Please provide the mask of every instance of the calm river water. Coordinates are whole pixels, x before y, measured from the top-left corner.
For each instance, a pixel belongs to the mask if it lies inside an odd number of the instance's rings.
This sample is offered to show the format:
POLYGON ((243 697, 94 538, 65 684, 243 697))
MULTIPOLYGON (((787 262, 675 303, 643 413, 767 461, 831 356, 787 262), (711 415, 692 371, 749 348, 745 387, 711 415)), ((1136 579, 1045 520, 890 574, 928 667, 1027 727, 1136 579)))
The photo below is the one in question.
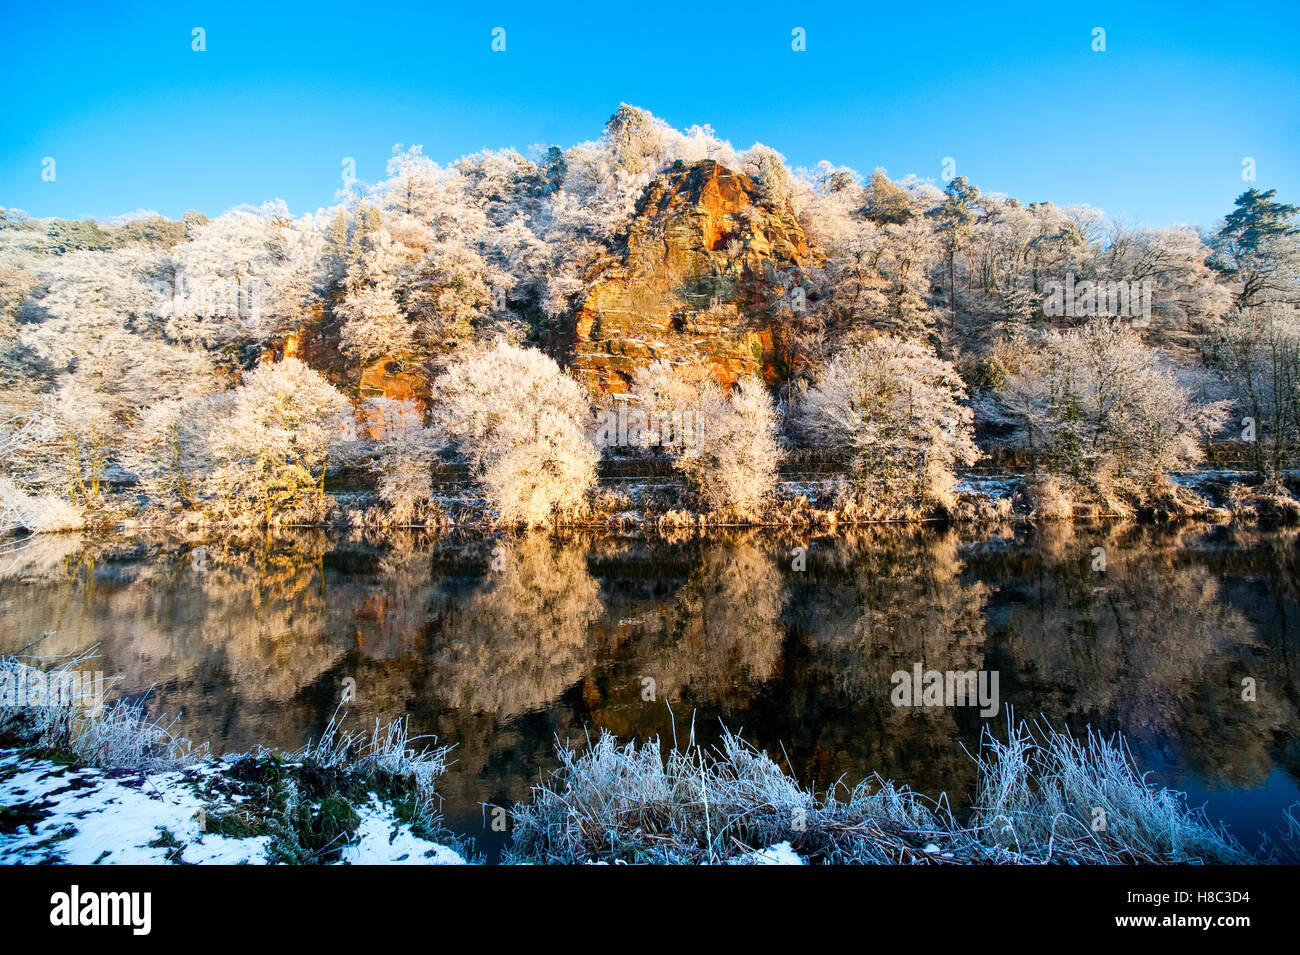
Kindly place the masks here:
POLYGON ((382 541, 310 533, 269 538, 37 540, 0 579, 0 652, 65 653, 99 643, 98 670, 121 675, 124 694, 148 694, 153 712, 182 715, 178 727, 220 754, 263 745, 293 749, 322 730, 350 677, 356 684, 353 718, 365 724, 410 713, 413 730, 455 745, 455 764, 440 785, 447 821, 492 856, 503 837, 483 828, 483 803, 509 806, 555 765, 554 745, 608 729, 622 738, 687 734, 691 720, 707 739, 725 722, 818 789, 878 773, 961 804, 975 781, 970 757, 984 727, 1005 730, 1006 708, 1065 727, 1125 732, 1142 767, 1218 817, 1251 849, 1300 795, 1300 536, 1207 527, 1166 529, 1125 527, 883 528, 809 539, 756 530, 674 538, 588 534, 493 539, 404 537, 382 541), (973 707, 893 707, 891 674, 919 664, 926 670, 997 672, 1001 711, 987 720, 973 707), (1243 700, 1243 680, 1254 680, 1255 700, 1243 700))

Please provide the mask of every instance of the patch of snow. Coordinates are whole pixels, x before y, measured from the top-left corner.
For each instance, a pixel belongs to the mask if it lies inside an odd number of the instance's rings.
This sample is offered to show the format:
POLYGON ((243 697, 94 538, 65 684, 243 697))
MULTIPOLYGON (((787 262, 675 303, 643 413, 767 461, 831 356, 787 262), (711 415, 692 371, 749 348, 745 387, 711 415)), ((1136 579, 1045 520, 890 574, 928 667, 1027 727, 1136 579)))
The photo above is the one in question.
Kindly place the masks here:
POLYGON ((357 841, 342 851, 340 862, 351 865, 465 865, 467 860, 450 848, 421 838, 411 832, 409 825, 396 822, 390 809, 382 806, 376 801, 359 813, 361 820, 356 833, 357 841))
POLYGON ((766 865, 806 865, 806 861, 794 851, 790 842, 785 841, 754 852, 748 853, 733 861, 733 864, 766 865))
POLYGON ((1023 478, 1017 476, 968 474, 959 477, 955 489, 958 494, 965 493, 984 496, 993 501, 1012 497, 1023 483, 1023 478))
POLYGON ((169 862, 216 864, 264 863, 268 840, 265 836, 238 839, 201 831, 203 804, 180 773, 109 773, 93 769, 73 769, 45 760, 28 760, 11 751, 0 751, 0 805, 28 808, 41 817, 0 836, 0 862, 8 864, 46 862, 70 864, 163 864, 169 862), (150 845, 164 836, 163 828, 175 836, 175 845, 150 845))
MULTIPOLYGON (((0 864, 38 863, 73 864, 266 864, 269 836, 232 837, 203 831, 204 812, 218 809, 197 796, 195 783, 220 772, 225 763, 214 763, 181 772, 145 774, 74 768, 48 760, 27 758, 12 750, 0 750, 0 806, 21 811, 13 832, 0 833, 0 864)), ((352 864, 466 864, 466 860, 451 848, 417 837, 375 798, 361 813, 356 843, 343 849, 341 861, 352 864)))

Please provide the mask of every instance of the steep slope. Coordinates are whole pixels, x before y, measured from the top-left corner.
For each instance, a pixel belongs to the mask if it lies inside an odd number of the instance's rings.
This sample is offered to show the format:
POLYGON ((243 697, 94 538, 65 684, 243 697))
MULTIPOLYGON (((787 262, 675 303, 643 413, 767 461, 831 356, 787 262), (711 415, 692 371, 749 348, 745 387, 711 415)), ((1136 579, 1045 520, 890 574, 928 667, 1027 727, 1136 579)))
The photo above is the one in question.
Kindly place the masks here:
POLYGON ((620 254, 598 264, 594 282, 580 304, 568 346, 571 368, 592 392, 626 392, 639 368, 658 360, 708 363, 719 382, 730 383, 745 374, 760 372, 771 381, 779 376, 782 323, 796 317, 802 303, 795 288, 815 256, 790 208, 765 201, 753 179, 710 161, 679 165, 653 181, 639 203, 620 254))

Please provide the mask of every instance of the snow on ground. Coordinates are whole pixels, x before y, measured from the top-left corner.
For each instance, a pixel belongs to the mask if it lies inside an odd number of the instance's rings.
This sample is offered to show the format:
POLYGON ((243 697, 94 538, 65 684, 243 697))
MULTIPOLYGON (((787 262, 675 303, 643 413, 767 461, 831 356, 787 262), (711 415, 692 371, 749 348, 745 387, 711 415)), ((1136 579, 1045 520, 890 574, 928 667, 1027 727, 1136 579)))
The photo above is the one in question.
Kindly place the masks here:
POLYGON ((464 865, 466 860, 452 849, 413 835, 408 825, 396 823, 390 811, 381 806, 376 798, 370 806, 359 811, 361 822, 357 830, 357 844, 346 847, 342 852, 341 861, 353 865, 398 864, 417 865, 464 865))
POLYGON ((958 494, 965 493, 985 496, 993 502, 1013 496, 1023 482, 1023 476, 1002 474, 978 474, 970 473, 959 477, 955 489, 958 494))
POLYGON ((806 865, 805 860, 794 851, 790 842, 785 841, 754 852, 748 853, 732 861, 732 864, 765 865, 806 865))
POLYGON ((1214 482, 1229 483, 1246 483, 1253 477, 1253 473, 1248 471, 1208 468, 1202 468, 1188 471, 1172 472, 1168 475, 1172 481, 1181 486, 1193 489, 1199 488, 1203 484, 1214 482))
POLYGON ((158 864, 170 862, 233 864, 265 861, 266 837, 236 839, 200 831, 202 803, 180 773, 111 773, 94 769, 75 769, 53 762, 19 757, 13 750, 0 751, 0 805, 4 814, 0 829, 0 861, 6 864, 48 862, 72 864, 158 864))
MULTIPOLYGON (((36 863, 93 864, 265 864, 269 839, 265 836, 237 838, 202 831, 205 803, 194 791, 194 781, 220 771, 220 763, 180 772, 145 774, 70 767, 52 761, 22 757, 14 750, 0 750, 0 864, 36 863)), ((376 801, 362 810, 358 844, 344 850, 343 861, 358 864, 404 862, 410 864, 464 864, 465 860, 452 849, 416 837, 376 801)))

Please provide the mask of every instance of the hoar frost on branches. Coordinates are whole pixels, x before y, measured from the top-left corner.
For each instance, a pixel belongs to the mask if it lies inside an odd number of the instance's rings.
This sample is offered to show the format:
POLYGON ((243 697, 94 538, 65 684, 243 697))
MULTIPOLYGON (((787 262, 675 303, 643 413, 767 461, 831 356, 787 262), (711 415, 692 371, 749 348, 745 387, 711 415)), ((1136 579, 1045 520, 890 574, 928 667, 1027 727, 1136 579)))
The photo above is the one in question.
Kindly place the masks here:
POLYGON ((999 395, 1006 407, 1021 424, 1036 465, 1088 495, 1108 499, 1134 489, 1135 483, 1200 461, 1204 438, 1220 424, 1227 408, 1222 402, 1199 402, 1133 328, 1118 320, 1099 319, 1065 332, 1048 331, 999 395))
POLYGON ((592 412, 582 387, 563 373, 555 362, 539 351, 499 341, 490 347, 478 348, 451 362, 434 386, 433 427, 438 435, 458 447, 503 523, 541 524, 579 508, 595 481, 599 451, 585 431, 592 412))
POLYGON ((0 423, 0 556, 6 555, 21 546, 22 542, 10 536, 21 529, 33 533, 53 532, 79 529, 84 523, 83 511, 76 503, 54 494, 33 494, 2 472, 28 447, 36 431, 34 419, 13 418, 0 423))
POLYGON ((1217 362, 1224 372, 1243 415, 1243 430, 1247 435, 1257 468, 1276 482, 1300 442, 1300 314, 1295 307, 1276 302, 1238 310, 1229 318, 1216 349, 1217 362))
POLYGON ((863 499, 891 510, 952 505, 956 466, 972 464, 978 457, 964 385, 952 364, 937 357, 927 345, 882 335, 838 353, 823 366, 805 397, 802 424, 809 435, 828 446, 849 449, 855 491, 863 499))
POLYGON ((369 399, 361 409, 365 427, 373 441, 376 453, 370 468, 377 476, 376 490, 380 498, 388 507, 391 518, 396 524, 411 524, 421 517, 433 494, 431 471, 438 452, 438 443, 435 432, 424 424, 424 413, 419 403, 411 399, 381 398, 369 399))
POLYGON ((232 395, 228 417, 219 422, 211 439, 214 467, 211 477, 213 491, 234 510, 258 512, 268 525, 278 516, 315 516, 325 505, 324 482, 329 449, 347 433, 351 404, 319 374, 295 358, 286 358, 278 363, 261 365, 250 372, 232 395))
POLYGON ((763 382, 756 378, 741 378, 733 390, 725 390, 701 368, 675 366, 660 362, 640 374, 632 392, 649 419, 665 416, 682 420, 694 414, 695 426, 694 442, 681 446, 669 446, 675 466, 703 504, 714 509, 729 508, 752 513, 774 489, 781 452, 777 438, 779 420, 772 399, 763 382))
POLYGON ((30 439, 18 450, 17 457, 26 464, 41 485, 62 490, 72 504, 82 508, 94 508, 100 504, 105 481, 105 470, 113 455, 123 429, 119 416, 113 412, 109 397, 72 375, 64 377, 53 390, 42 396, 34 416, 30 439))

